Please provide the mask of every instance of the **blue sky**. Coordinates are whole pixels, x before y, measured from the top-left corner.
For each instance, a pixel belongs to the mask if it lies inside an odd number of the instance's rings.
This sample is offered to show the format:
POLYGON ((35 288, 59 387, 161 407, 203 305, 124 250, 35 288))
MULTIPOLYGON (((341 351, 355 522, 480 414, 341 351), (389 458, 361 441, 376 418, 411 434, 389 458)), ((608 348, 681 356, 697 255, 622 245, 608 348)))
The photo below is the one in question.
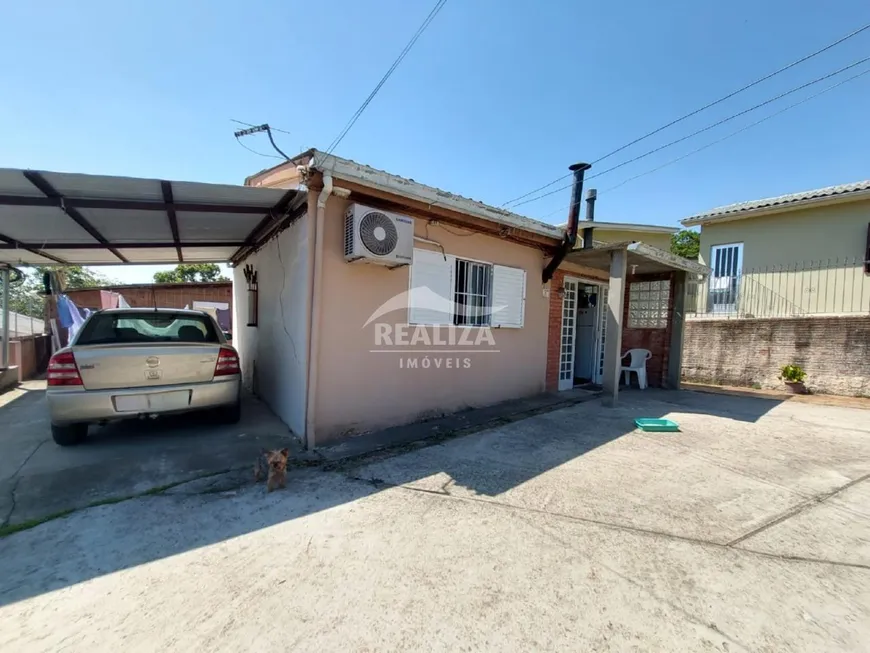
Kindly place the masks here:
MULTIPOLYGON (((856 0, 795 5, 787 0, 653 3, 639 0, 603 3, 551 0, 542 4, 515 0, 450 0, 335 153, 496 205, 561 176, 571 162, 594 159, 644 133, 828 43, 870 21, 870 4, 856 0)), ((330 3, 135 0, 73 3, 49 0, 37 3, 6 3, 0 28, 2 100, 0 104, 0 166, 240 183, 248 175, 277 161, 246 152, 233 139, 231 118, 257 123, 266 121, 292 133, 277 135, 287 153, 328 145, 390 64, 433 5, 429 0, 334 0, 330 3)), ((688 159, 600 196, 596 214, 599 220, 671 224, 692 213, 726 203, 870 178, 869 74, 688 159)), ((591 172, 604 169, 870 54, 870 29, 834 49, 597 165, 591 172)), ((731 132, 827 85, 822 83, 594 181, 601 191, 731 132)), ((563 222, 569 190, 517 209, 550 222, 563 222)), ((125 282, 148 281, 153 268, 112 268, 110 275, 125 282)), ((271 152, 264 135, 244 141, 264 153, 271 152)))

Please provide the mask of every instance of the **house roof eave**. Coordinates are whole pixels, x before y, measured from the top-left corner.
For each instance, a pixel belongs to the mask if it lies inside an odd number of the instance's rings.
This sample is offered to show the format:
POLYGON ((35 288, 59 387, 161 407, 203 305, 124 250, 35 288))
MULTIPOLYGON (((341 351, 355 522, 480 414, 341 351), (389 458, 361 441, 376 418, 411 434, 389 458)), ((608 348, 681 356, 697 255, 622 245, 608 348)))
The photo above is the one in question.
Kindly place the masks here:
POLYGON ((870 198, 870 179, 868 181, 782 196, 724 206, 704 213, 695 215, 681 220, 681 224, 686 227, 700 226, 782 213, 814 207, 865 200, 870 198))
POLYGON ((461 196, 352 161, 314 150, 310 167, 337 178, 393 195, 433 206, 437 206, 482 220, 501 228, 515 229, 545 238, 555 245, 562 241, 565 232, 562 228, 541 222, 461 196))

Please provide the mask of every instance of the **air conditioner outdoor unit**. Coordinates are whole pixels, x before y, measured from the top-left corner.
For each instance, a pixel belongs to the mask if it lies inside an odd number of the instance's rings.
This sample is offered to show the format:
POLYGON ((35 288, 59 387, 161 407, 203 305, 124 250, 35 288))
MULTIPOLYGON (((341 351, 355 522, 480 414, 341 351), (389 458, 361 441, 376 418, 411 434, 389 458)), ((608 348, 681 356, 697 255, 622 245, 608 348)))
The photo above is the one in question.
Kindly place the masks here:
POLYGON ((397 267, 411 264, 413 255, 414 225, 413 219, 357 204, 348 207, 345 216, 345 241, 344 246, 345 260, 349 262, 360 262, 373 263, 393 267, 397 267))

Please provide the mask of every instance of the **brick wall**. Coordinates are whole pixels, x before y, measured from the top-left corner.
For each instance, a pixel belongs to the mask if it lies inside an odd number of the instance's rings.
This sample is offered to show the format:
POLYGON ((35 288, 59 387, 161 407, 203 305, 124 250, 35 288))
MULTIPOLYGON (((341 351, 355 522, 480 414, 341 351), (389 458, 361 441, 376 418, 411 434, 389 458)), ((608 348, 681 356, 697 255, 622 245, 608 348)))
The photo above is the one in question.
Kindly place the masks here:
POLYGON ((149 284, 105 287, 100 289, 91 289, 71 290, 66 293, 78 307, 94 309, 102 308, 101 292, 105 291, 122 294, 130 306, 135 308, 144 307, 179 308, 192 307, 193 301, 223 302, 229 304, 230 320, 232 319, 232 282, 216 283, 149 284))
POLYGON ((18 378, 19 382, 38 376, 45 371, 50 353, 50 337, 46 335, 24 336, 10 341, 11 358, 11 364, 18 367, 18 378))
POLYGON ((728 385, 749 386, 759 383, 763 388, 782 389, 784 384, 778 378, 780 368, 786 364, 799 364, 808 374, 806 384, 813 392, 853 396, 870 396, 870 315, 859 316, 716 320, 692 320, 686 322, 683 357, 682 374, 684 380, 728 385))
MULTIPOLYGON (((648 385, 652 387, 662 387, 666 385, 666 381, 671 342, 674 296, 673 290, 674 284, 673 275, 668 273, 656 275, 638 275, 632 276, 627 280, 624 304, 622 340, 622 352, 637 348, 650 350, 652 357, 646 364, 648 385), (629 305, 631 282, 653 281, 667 279, 671 281, 668 305, 668 320, 666 329, 652 329, 648 328, 638 329, 629 328, 629 305)), ((632 375, 632 384, 636 383, 635 375, 632 375)))
MULTIPOLYGON (((674 296, 672 275, 668 273, 659 275, 636 275, 628 278, 624 303, 622 342, 622 353, 636 347, 650 350, 653 356, 647 363, 648 384, 652 387, 660 387, 666 385, 666 380, 671 340, 674 296), (671 290, 668 309, 669 320, 666 329, 628 329, 628 315, 630 283, 637 281, 651 281, 660 279, 671 279, 671 290)), ((558 384, 561 341, 562 299, 556 291, 561 288, 566 273, 562 270, 557 270, 550 284, 551 290, 550 294, 546 377, 547 391, 554 391, 558 389, 558 384)), ((633 376, 632 383, 637 383, 633 376)))

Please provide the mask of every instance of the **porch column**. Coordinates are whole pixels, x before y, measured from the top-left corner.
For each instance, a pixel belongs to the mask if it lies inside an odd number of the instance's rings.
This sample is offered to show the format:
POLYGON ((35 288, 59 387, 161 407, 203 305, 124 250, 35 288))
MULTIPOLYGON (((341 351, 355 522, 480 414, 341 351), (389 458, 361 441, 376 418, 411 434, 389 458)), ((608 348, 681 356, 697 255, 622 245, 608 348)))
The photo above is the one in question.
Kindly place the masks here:
POLYGON ((603 378, 603 402, 605 406, 616 407, 620 377, 622 346, 622 328, 624 301, 626 286, 627 250, 613 250, 610 255, 610 272, 607 311, 607 318, 603 378))
POLYGON ((672 286, 673 300, 673 309, 669 317, 671 324, 671 336, 669 345, 668 366, 666 378, 666 386, 671 389, 680 389, 681 381, 681 370, 685 316, 686 293, 687 287, 687 273, 683 271, 675 271, 673 278, 672 286))

